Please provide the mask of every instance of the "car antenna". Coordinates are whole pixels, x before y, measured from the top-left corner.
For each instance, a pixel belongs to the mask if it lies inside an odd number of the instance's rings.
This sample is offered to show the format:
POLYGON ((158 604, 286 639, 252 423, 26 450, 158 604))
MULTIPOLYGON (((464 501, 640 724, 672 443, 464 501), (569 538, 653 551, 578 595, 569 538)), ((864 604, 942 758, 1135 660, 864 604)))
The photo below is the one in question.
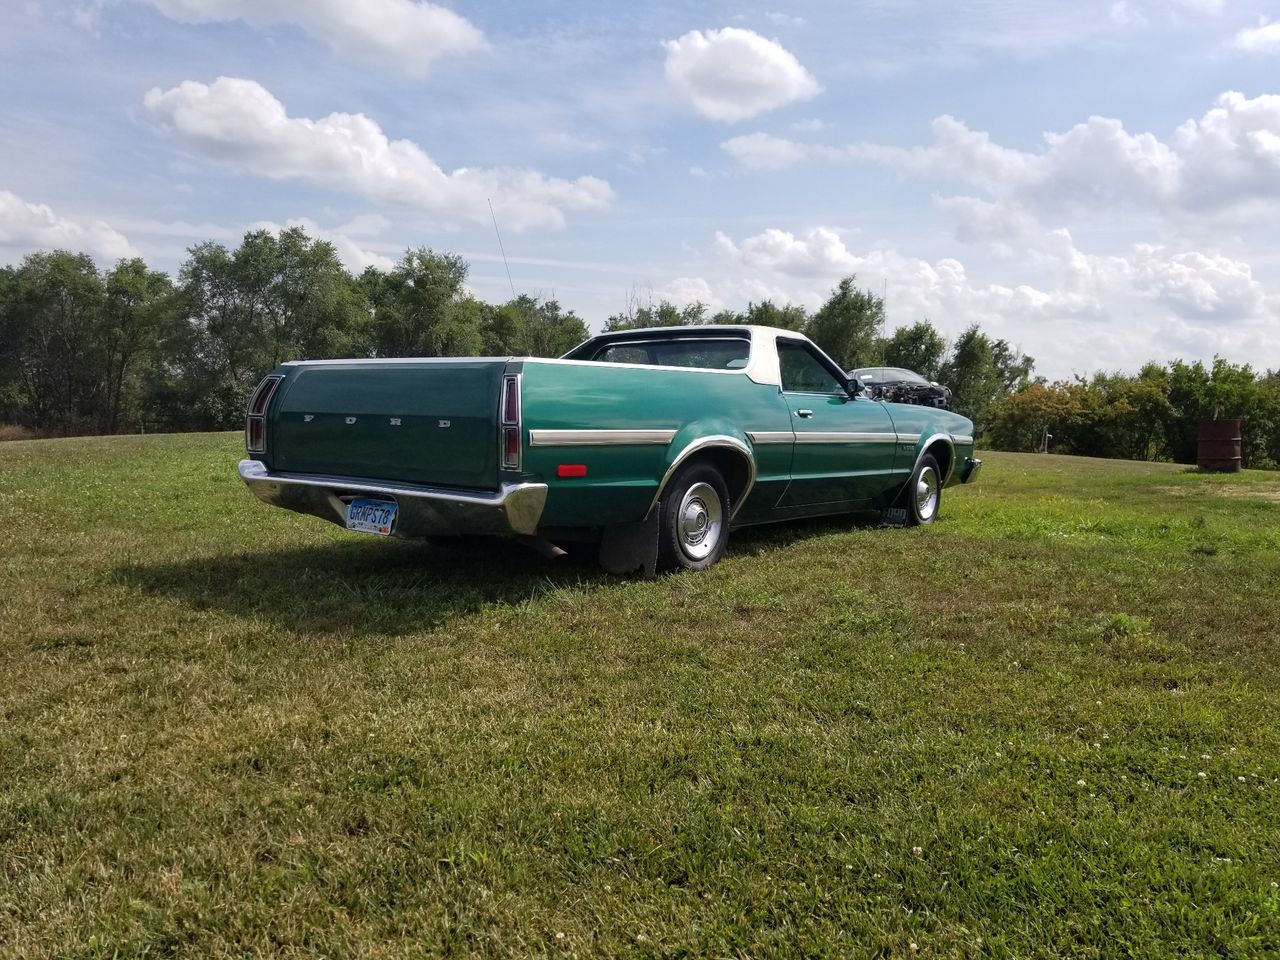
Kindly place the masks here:
POLYGON ((488 203, 497 239, 513 296, 513 300, 517 299, 517 295, 499 229, 491 198, 487 198, 488 203))

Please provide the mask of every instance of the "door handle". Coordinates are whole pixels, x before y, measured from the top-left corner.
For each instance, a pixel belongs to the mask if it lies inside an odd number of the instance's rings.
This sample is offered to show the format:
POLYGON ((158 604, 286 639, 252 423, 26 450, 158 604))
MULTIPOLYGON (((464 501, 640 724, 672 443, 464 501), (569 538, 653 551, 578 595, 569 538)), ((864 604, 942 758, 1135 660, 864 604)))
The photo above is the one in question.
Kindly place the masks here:
POLYGON ((800 409, 796 411, 796 416, 802 418, 811 418, 813 415, 813 411, 809 409, 800 409))

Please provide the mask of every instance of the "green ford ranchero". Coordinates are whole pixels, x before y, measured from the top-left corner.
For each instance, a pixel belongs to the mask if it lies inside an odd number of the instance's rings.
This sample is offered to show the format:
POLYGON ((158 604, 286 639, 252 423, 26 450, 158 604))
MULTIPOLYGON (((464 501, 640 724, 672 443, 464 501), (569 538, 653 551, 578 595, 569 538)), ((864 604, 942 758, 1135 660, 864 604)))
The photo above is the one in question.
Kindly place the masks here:
POLYGON ((708 567, 723 555, 731 528, 795 518, 899 507, 910 524, 928 524, 938 515, 943 487, 974 480, 982 462, 973 458, 973 422, 946 410, 871 400, 814 343, 794 332, 750 325, 630 330, 596 336, 558 360, 527 358, 350 360, 285 363, 258 385, 247 407, 246 444, 250 456, 238 470, 255 494, 268 503, 320 517, 352 530, 410 539, 482 534, 514 536, 553 555, 556 541, 598 541, 602 565, 615 572, 708 567))

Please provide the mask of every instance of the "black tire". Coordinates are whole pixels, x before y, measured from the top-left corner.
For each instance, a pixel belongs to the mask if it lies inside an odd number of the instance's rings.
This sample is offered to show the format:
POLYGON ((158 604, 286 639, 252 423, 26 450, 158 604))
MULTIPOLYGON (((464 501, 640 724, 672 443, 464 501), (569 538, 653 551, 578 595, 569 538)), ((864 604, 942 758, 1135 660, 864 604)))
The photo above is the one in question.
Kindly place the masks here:
POLYGON ((926 454, 921 460, 910 480, 900 496, 898 505, 907 512, 908 525, 913 526, 930 524, 936 519, 941 508, 943 487, 943 477, 937 459, 931 454, 926 454))
POLYGON ((661 570, 702 570, 715 564, 724 555, 729 535, 730 503, 726 484, 720 472, 710 464, 694 464, 682 469, 669 483, 658 505, 659 521, 658 564, 661 570))

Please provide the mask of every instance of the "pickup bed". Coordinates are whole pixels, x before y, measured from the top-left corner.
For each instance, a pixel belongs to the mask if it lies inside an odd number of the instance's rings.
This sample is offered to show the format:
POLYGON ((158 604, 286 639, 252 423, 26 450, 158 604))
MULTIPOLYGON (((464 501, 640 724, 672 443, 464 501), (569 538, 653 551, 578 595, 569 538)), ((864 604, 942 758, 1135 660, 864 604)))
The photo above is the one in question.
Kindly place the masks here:
POLYGON ((708 567, 722 556, 731 527, 802 517, 891 508, 907 523, 927 524, 936 518, 944 487, 976 478, 972 421, 948 411, 872 400, 809 340, 793 332, 762 327, 707 326, 626 331, 594 337, 562 358, 394 359, 286 363, 262 381, 248 403, 242 478, 262 500, 363 532, 409 538, 486 534, 520 537, 549 551, 555 541, 597 540, 608 570, 708 567))

